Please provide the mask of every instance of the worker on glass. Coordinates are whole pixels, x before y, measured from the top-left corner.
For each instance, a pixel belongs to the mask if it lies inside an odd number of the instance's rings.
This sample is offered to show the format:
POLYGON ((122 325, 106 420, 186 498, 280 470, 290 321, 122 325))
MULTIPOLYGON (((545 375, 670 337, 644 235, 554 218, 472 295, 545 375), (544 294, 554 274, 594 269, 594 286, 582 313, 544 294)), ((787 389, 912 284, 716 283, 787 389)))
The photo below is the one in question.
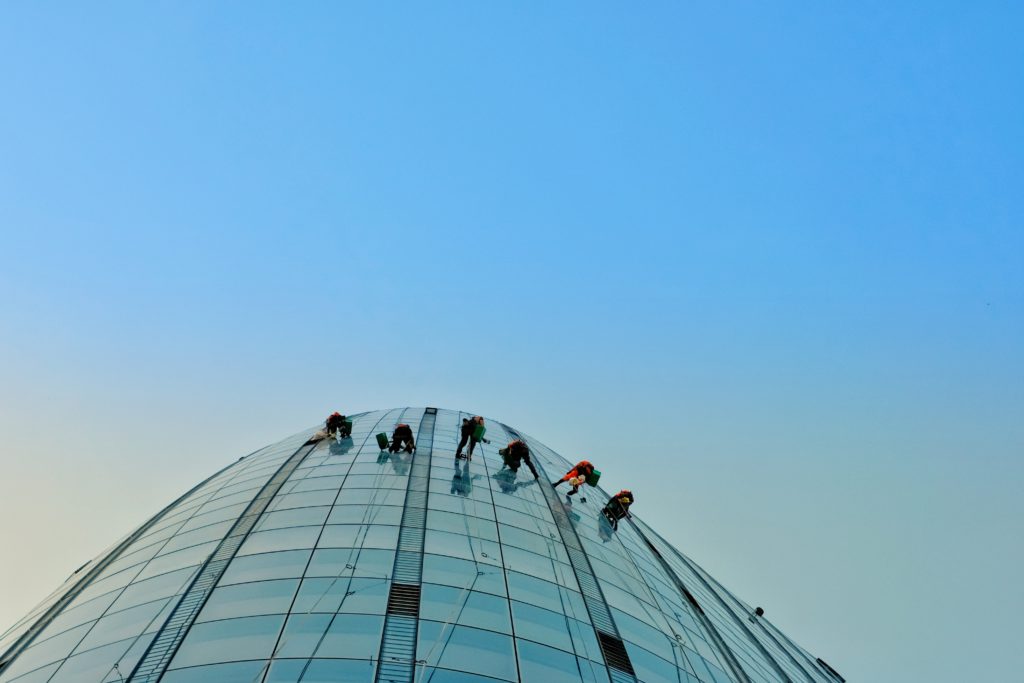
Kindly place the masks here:
POLYGON ((351 434, 351 423, 347 420, 346 416, 342 415, 338 412, 334 412, 326 419, 325 424, 328 435, 338 438, 348 438, 351 434))
POLYGON ((539 477, 537 470, 532 462, 528 446, 521 439, 517 439, 510 442, 506 448, 499 449, 499 453, 503 458, 505 467, 516 473, 523 462, 525 462, 532 473, 535 479, 539 477))
MULTIPOLYGON (((587 460, 583 460, 578 463, 558 481, 552 482, 552 486, 556 488, 563 483, 568 482, 572 488, 567 494, 568 499, 571 504, 571 497, 579 492, 580 488, 595 472, 595 466, 587 460)), ((586 502, 586 497, 581 497, 582 502, 586 502)))
POLYGON ((408 453, 412 453, 415 449, 412 431, 410 426, 401 422, 394 429, 390 446, 388 450, 392 453, 396 453, 402 450, 408 453))
POLYGON ((635 499, 631 491, 624 489, 611 497, 602 512, 608 520, 613 529, 617 529, 618 521, 623 518, 629 517, 629 509, 635 499))
POLYGON ((490 442, 482 438, 482 431, 478 434, 479 429, 484 423, 484 418, 480 416, 474 416, 469 418, 463 418, 460 430, 461 438, 456 451, 455 458, 460 459, 464 457, 469 461, 472 457, 475 446, 478 442, 483 441, 488 444, 490 442), (466 455, 462 454, 463 449, 468 444, 468 451, 466 455))

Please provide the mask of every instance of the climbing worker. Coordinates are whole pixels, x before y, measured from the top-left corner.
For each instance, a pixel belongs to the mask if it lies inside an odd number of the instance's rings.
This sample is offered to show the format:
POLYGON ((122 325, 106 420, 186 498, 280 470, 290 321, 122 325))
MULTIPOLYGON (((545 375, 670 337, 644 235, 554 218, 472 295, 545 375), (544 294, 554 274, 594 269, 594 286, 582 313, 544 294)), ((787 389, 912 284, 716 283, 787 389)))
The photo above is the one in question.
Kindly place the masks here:
POLYGON ((618 520, 629 516, 629 508, 635 499, 631 491, 624 489, 612 496, 602 511, 610 523, 613 529, 617 529, 618 520))
MULTIPOLYGON (((580 488, 594 472, 595 468, 589 461, 583 460, 578 463, 558 481, 552 482, 552 486, 556 488, 561 484, 568 481, 573 489, 567 493, 568 498, 579 492, 580 488)), ((586 502, 585 497, 582 497, 583 502, 586 502)))
POLYGON ((350 423, 345 416, 335 412, 327 418, 325 423, 328 434, 332 436, 336 435, 341 438, 346 438, 351 435, 350 423))
POLYGON ((487 439, 477 438, 476 433, 479 426, 484 424, 484 418, 480 416, 474 416, 470 418, 463 418, 460 430, 461 434, 461 438, 454 458, 459 459, 464 457, 468 460, 472 458, 473 452, 476 444, 481 440, 487 442, 487 439), (468 454, 463 456, 462 451, 468 442, 469 443, 468 454))
POLYGON ((525 462, 532 473, 535 479, 539 477, 537 470, 532 462, 528 446, 521 439, 515 439, 509 443, 507 447, 503 449, 499 449, 499 454, 503 456, 505 467, 507 467, 516 474, 522 462, 525 462))
POLYGON ((408 453, 412 453, 415 449, 412 431, 409 425, 402 423, 397 425, 393 433, 391 445, 388 450, 393 453, 397 452, 404 449, 408 453))

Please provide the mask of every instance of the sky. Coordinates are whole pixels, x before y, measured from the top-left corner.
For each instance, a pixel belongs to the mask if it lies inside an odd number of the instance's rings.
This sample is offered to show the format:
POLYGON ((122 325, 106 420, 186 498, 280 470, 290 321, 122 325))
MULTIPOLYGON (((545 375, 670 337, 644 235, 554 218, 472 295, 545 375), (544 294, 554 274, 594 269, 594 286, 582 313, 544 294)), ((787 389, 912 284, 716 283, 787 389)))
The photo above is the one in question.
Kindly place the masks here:
POLYGON ((1024 78, 1023 9, 1017 3, 438 3, 5 3, 0 9, 0 366, 0 631, 19 618, 74 570, 192 485, 242 455, 319 422, 329 413, 429 404, 493 416, 532 435, 565 456, 595 461, 607 487, 628 486, 637 496, 636 513, 799 643, 854 682, 1016 680, 1024 559, 1024 78))

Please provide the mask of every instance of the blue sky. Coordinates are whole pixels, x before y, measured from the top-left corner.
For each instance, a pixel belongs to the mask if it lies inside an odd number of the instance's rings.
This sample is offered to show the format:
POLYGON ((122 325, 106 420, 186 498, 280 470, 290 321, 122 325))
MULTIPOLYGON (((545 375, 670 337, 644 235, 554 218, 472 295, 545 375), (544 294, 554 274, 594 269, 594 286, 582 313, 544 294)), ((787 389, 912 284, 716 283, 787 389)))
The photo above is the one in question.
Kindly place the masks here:
POLYGON ((429 404, 481 412, 518 426, 570 458, 578 453, 598 463, 610 485, 629 485, 639 496, 637 512, 798 641, 854 681, 1007 680, 1024 597, 1020 582, 1024 471, 1024 165, 1021 9, 1010 3, 826 6, 806 4, 437 3, 399 5, 224 3, 6 4, 0 11, 0 410, 0 523, 9 551, 0 567, 0 623, 14 621, 77 566, 200 478, 240 455, 314 423, 330 412, 429 404))

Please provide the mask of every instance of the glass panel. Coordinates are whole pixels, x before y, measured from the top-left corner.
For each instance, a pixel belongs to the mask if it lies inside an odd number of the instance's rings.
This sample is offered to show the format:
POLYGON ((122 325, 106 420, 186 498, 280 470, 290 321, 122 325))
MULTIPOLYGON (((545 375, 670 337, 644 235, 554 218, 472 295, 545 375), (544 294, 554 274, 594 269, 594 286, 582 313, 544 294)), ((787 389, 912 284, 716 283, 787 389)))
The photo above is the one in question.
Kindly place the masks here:
POLYGON ((511 636, 458 625, 448 625, 423 619, 419 625, 419 641, 416 655, 423 658, 427 666, 440 666, 512 681, 518 680, 511 636))
POLYGON ((312 550, 293 550, 238 557, 234 558, 220 580, 220 585, 224 585, 271 579, 301 577, 311 556, 312 550))
POLYGON ((262 516, 254 530, 261 531, 300 526, 319 526, 324 523, 331 508, 327 506, 319 506, 271 512, 262 516))
POLYGON ((569 681, 593 680, 596 676, 598 680, 607 681, 608 676, 591 662, 580 660, 574 655, 534 643, 517 639, 519 662, 522 680, 527 681, 569 681), (582 668, 588 669, 588 676, 584 677, 582 668))
POLYGON ((16 679, 16 683, 46 683, 57 669, 61 663, 54 663, 32 672, 16 679))
POLYGON ((248 616, 287 613, 299 582, 298 579, 284 579, 232 585, 215 588, 198 617, 197 622, 248 616))
POLYGON ((515 620, 515 630, 517 637, 525 638, 573 653, 573 645, 569 630, 569 623, 570 619, 563 614, 513 600, 511 603, 513 616, 515 620))
POLYGON ((223 538, 234 523, 234 519, 205 526, 186 533, 179 533, 169 540, 161 551, 161 554, 166 554, 177 550, 212 541, 218 541, 223 538))
POLYGON ((54 619, 45 629, 41 635, 44 638, 52 636, 84 623, 90 622, 100 617, 118 596, 118 591, 113 591, 105 595, 81 604, 71 609, 66 610, 54 619))
POLYGON ((169 671, 160 679, 162 683, 210 683, 214 681, 218 683, 251 683, 259 678, 265 665, 264 661, 249 661, 196 667, 169 671))
POLYGON ((646 682, 653 682, 687 680, 686 673, 675 665, 634 644, 627 642, 626 648, 639 680, 646 682))
POLYGON ((308 657, 372 659, 378 655, 384 623, 384 616, 348 614, 294 614, 289 619, 277 653, 280 658, 308 657))
POLYGON ((120 612, 109 614, 98 621, 89 633, 78 646, 77 650, 82 651, 141 634, 160 612, 168 601, 167 598, 127 609, 120 612))
POLYGON ((390 550, 328 549, 317 549, 314 553, 306 573, 306 577, 359 576, 384 578, 390 576, 393 568, 395 552, 390 550))
POLYGON ((314 546, 321 530, 319 526, 308 526, 251 533, 238 552, 239 556, 285 550, 310 548, 314 546))
MULTIPOLYGON (((415 676, 417 681, 422 679, 423 683, 490 683, 500 681, 497 679, 480 675, 432 667, 424 667, 421 665, 416 668, 415 676)), ((305 678, 302 683, 306 683, 305 678)))
POLYGON ((83 681, 101 681, 110 674, 114 673, 114 665, 132 644, 134 639, 128 638, 74 656, 65 661, 50 683, 79 683, 83 681))
POLYGON ((5 676, 9 679, 28 672, 67 656, 86 633, 94 622, 91 622, 66 631, 61 634, 44 641, 38 642, 25 650, 19 656, 4 672, 5 676))
POLYGON ((507 599, 480 592, 427 583, 422 586, 421 597, 420 618, 465 625, 512 634, 507 599))
MULTIPOLYGON (((171 663, 171 668, 179 668, 228 660, 259 659, 269 656, 284 620, 284 616, 258 616, 196 624, 192 627, 171 663)), ((216 676, 211 677, 204 680, 217 680, 216 676)))
POLYGON ((339 505, 333 508, 327 520, 329 524, 371 524, 400 525, 402 516, 403 508, 396 506, 343 505, 339 505))
POLYGON ((516 572, 507 572, 509 590, 511 599, 517 600, 559 612, 564 612, 578 618, 587 618, 585 608, 582 601, 582 595, 552 583, 516 572))
POLYGON ((367 525, 327 525, 324 529, 317 546, 323 548, 341 548, 354 547, 392 549, 397 547, 399 527, 393 526, 367 525))
POLYGON ((375 662, 341 659, 316 659, 312 660, 277 660, 273 662, 266 683, 294 683, 300 680, 304 683, 366 683, 374 680, 376 669, 375 662))
POLYGON ((479 538, 474 538, 461 534, 457 534, 427 529, 425 533, 425 552, 444 555, 493 564, 497 564, 500 557, 500 549, 497 543, 479 538))
POLYGON ((117 611, 142 603, 173 596, 181 591, 197 570, 199 566, 193 566, 179 570, 166 573, 147 580, 135 582, 124 589, 111 607, 111 611, 117 611))
POLYGON ((139 581, 172 571, 202 563, 216 548, 219 543, 215 541, 195 546, 166 555, 159 556, 149 562, 147 566, 138 575, 135 580, 139 581))
POLYGON ((423 565, 423 581, 462 588, 467 588, 499 595, 506 595, 505 579, 503 570, 499 567, 492 567, 484 565, 478 567, 474 562, 451 557, 427 554, 424 558, 423 565))
POLYGON ((296 613, 339 612, 373 614, 385 614, 390 583, 388 580, 372 578, 340 578, 308 578, 303 581, 291 612, 296 613))
POLYGON ((321 491, 286 494, 282 493, 275 497, 273 501, 268 506, 267 510, 280 510, 313 506, 331 505, 335 500, 337 493, 335 490, 323 490, 321 491))

